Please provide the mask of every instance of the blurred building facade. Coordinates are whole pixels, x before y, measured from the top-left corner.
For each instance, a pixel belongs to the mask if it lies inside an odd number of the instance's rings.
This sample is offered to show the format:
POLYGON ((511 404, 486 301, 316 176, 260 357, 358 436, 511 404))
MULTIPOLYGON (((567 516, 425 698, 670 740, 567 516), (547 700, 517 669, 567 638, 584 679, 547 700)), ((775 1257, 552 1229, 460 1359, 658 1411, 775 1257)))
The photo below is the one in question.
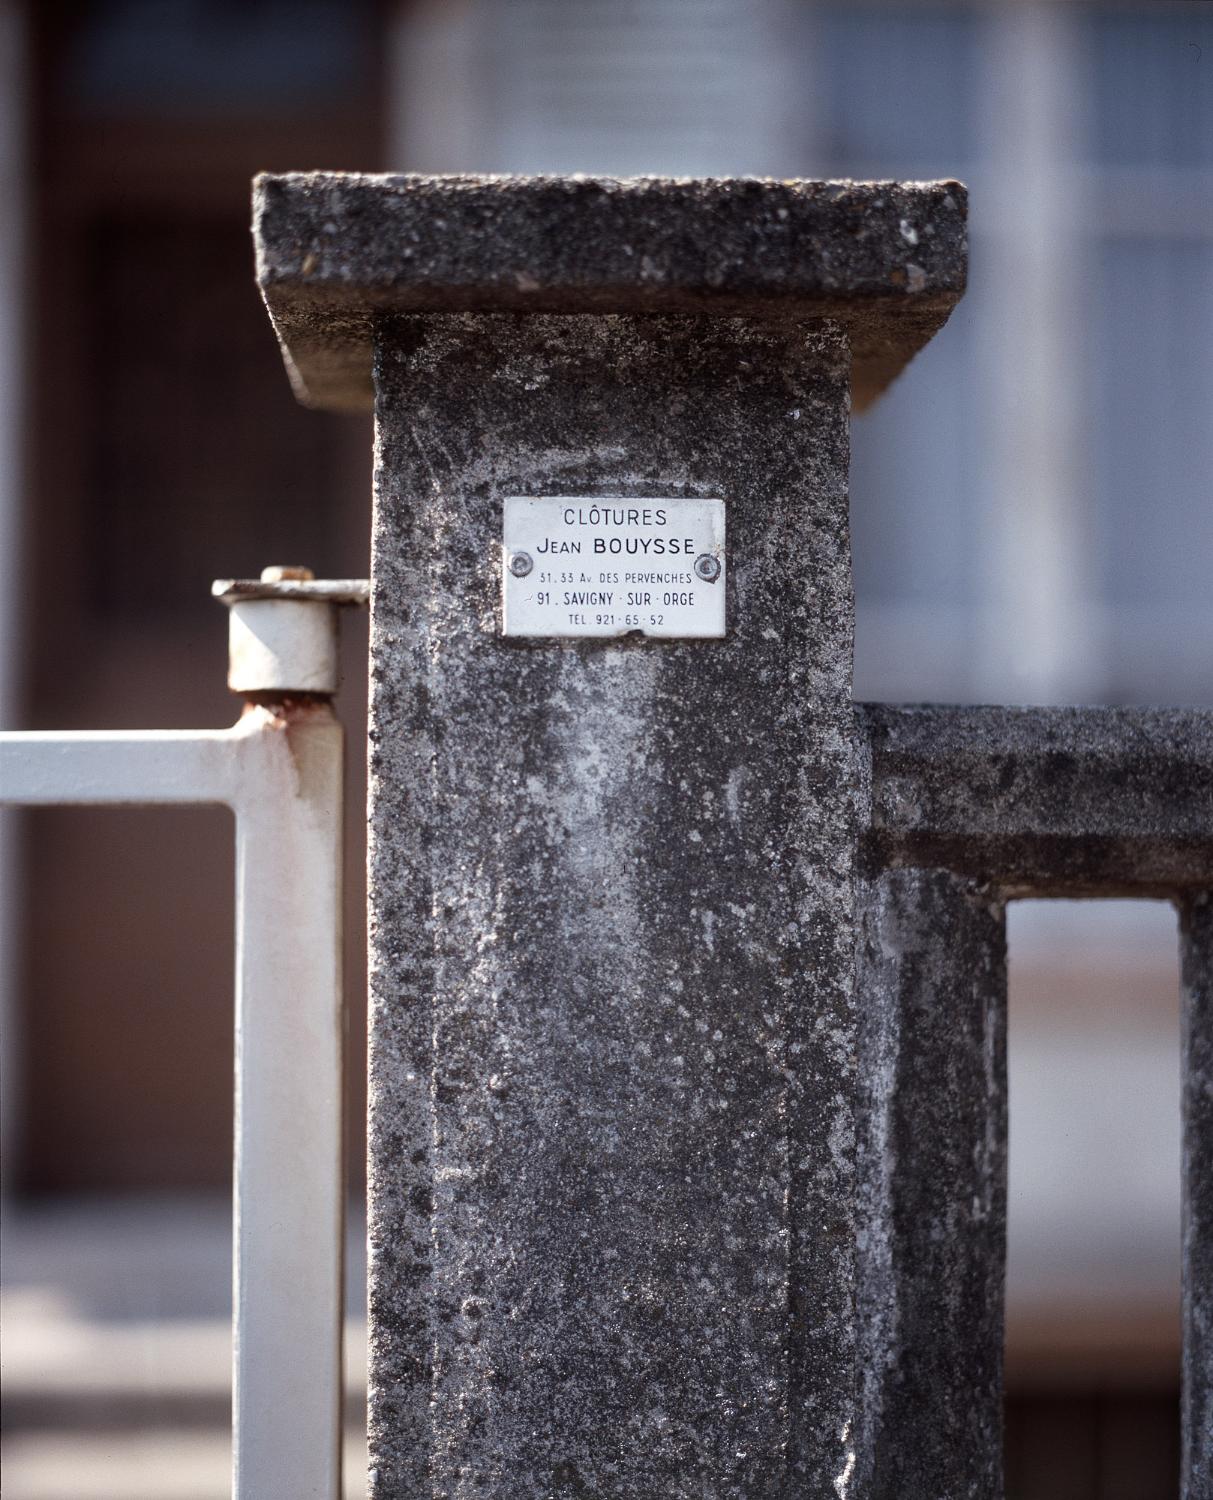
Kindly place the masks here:
MULTIPOLYGON (((897 700, 1213 704, 1213 5, 982 0, 400 0, 115 0, 20 6, 0 10, 0 164, 6 201, 0 243, 0 706, 18 727, 222 724, 233 710, 223 685, 225 618, 207 596, 209 579, 299 560, 333 576, 367 573, 369 425, 296 408, 252 283, 246 197, 253 172, 299 168, 960 178, 971 188, 971 291, 947 327, 853 436, 852 515, 857 591, 856 696, 897 700)), ((1178 1014, 1167 912, 1018 912, 1012 925, 1012 1013, 1011 1474, 1014 1494, 1164 1494, 1173 1448, 1178 1325, 1178 1014), (1062 1488, 1058 1454, 1082 1451, 1062 1488)), ((9 1190, 26 1197, 224 1189, 230 1168, 231 832, 219 812, 45 810, 5 825, 6 1159, 9 1190)), ((364 639, 350 630, 343 712, 351 737, 350 828, 361 830, 364 639)), ((362 1043, 361 854, 352 849, 349 874, 351 1053, 362 1043)), ((361 1079, 350 1087, 351 1180, 361 1178, 361 1079)))

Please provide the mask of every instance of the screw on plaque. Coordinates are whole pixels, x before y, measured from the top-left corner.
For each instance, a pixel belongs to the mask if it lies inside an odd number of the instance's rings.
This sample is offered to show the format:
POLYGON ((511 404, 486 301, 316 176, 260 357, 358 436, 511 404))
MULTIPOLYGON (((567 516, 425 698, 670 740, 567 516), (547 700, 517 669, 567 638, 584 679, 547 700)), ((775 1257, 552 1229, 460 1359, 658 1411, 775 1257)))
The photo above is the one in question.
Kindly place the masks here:
POLYGON ((707 582, 715 582, 721 574, 721 564, 718 558, 710 554, 701 554, 696 558, 693 566, 695 574, 701 579, 707 582))
POLYGON ((524 551, 520 551, 513 554, 509 563, 510 572, 516 577, 525 577, 532 571, 534 564, 530 555, 524 551))

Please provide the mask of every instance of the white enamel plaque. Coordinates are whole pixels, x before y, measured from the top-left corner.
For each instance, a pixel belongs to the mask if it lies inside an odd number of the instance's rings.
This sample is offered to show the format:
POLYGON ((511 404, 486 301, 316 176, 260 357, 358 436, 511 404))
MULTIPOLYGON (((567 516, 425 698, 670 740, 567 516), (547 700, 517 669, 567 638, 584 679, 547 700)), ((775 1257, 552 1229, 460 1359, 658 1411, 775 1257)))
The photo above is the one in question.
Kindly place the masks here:
POLYGON ((614 637, 636 632, 657 638, 723 637, 725 633, 725 507, 722 499, 578 497, 507 497, 503 504, 503 629, 506 636, 545 637, 614 637))

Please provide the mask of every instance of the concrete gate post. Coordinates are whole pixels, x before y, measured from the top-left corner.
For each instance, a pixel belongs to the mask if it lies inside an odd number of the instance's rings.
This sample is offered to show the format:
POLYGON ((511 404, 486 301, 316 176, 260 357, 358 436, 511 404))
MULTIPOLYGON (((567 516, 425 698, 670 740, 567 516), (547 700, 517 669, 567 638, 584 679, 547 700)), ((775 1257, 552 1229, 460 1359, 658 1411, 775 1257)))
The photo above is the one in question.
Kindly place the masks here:
POLYGON ((320 406, 376 409, 371 762, 371 1487, 373 1496, 845 1497, 864 1470, 856 1275, 865 1203, 858 1179, 858 828, 867 821, 861 737, 851 702, 852 601, 847 519, 849 422, 944 320, 964 287, 965 195, 958 185, 319 177, 261 178, 256 197, 259 277, 302 395, 320 406))

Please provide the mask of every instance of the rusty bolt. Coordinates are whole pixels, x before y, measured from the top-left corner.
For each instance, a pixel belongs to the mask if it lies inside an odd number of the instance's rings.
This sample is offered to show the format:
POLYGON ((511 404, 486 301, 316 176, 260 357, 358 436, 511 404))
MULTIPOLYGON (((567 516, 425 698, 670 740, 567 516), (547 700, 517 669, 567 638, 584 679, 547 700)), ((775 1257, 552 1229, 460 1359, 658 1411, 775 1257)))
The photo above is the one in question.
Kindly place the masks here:
POLYGON ((264 568, 261 572, 260 577, 261 581, 274 583, 300 581, 313 581, 315 576, 312 570, 304 566, 296 565, 275 565, 264 568))

